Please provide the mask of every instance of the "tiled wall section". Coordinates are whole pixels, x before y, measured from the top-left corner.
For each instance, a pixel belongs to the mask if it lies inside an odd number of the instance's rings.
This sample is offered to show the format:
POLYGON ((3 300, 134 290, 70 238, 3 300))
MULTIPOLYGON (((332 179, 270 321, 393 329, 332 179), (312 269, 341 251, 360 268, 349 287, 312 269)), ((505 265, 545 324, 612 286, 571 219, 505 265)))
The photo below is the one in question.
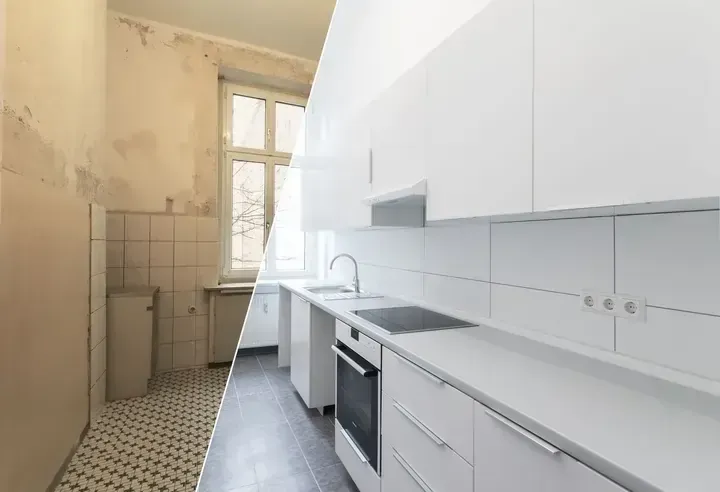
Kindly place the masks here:
MULTIPOLYGON (((468 317, 490 317, 513 325, 546 333, 720 381, 720 361, 716 349, 720 344, 720 213, 715 205, 712 210, 557 219, 490 223, 477 221, 437 223, 422 229, 366 230, 336 233, 335 251, 352 253, 359 260, 361 285, 365 289, 392 295, 411 297, 466 313, 468 317), (580 293, 583 289, 630 294, 647 298, 647 322, 639 323, 581 311, 580 293)), ((349 279, 351 263, 344 261, 330 273, 349 279)))
POLYGON ((217 219, 163 214, 115 213, 110 211, 108 218, 107 258, 108 262, 108 286, 154 285, 160 287, 159 302, 159 338, 158 371, 164 371, 206 365, 208 361, 208 298, 202 287, 206 285, 217 284, 219 259, 219 236, 217 219))
POLYGON ((106 212, 104 208, 92 203, 90 207, 90 218, 91 222, 90 231, 91 235, 90 262, 90 334, 89 338, 90 350, 90 403, 91 421, 98 415, 106 400, 106 212))

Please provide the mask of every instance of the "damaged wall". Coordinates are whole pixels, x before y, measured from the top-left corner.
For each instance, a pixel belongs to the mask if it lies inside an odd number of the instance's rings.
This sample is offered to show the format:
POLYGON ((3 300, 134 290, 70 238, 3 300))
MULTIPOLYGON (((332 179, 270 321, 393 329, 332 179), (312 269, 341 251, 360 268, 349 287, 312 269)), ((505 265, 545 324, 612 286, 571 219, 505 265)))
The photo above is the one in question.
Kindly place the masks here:
POLYGON ((108 79, 107 128, 109 145, 105 204, 109 210, 157 212, 205 216, 217 216, 218 110, 218 76, 220 68, 249 72, 298 84, 310 85, 317 66, 315 62, 232 41, 223 40, 158 23, 126 17, 112 11, 108 16, 108 79))
POLYGON ((98 199, 103 193, 103 157, 105 113, 105 46, 106 12, 105 0, 74 0, 70 2, 35 0, 29 9, 27 0, 0 0, 5 5, 7 22, 2 53, 6 65, 2 78, 2 178, 0 196, 0 311, 4 314, 0 323, 0 359, 3 384, 0 393, 2 418, 11 424, 3 428, 0 453, 5 471, 0 470, 0 491, 42 492, 48 488, 78 441, 88 422, 89 201, 98 199))

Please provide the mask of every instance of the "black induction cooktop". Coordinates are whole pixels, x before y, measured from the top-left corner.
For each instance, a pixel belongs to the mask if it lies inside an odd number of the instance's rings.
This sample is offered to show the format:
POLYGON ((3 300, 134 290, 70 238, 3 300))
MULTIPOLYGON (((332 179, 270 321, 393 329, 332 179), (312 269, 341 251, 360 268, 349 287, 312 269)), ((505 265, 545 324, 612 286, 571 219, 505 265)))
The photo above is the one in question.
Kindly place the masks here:
POLYGON ((471 323, 416 306, 403 306, 375 309, 366 309, 349 311, 353 314, 375 325, 386 332, 393 334, 417 332, 476 326, 471 323))

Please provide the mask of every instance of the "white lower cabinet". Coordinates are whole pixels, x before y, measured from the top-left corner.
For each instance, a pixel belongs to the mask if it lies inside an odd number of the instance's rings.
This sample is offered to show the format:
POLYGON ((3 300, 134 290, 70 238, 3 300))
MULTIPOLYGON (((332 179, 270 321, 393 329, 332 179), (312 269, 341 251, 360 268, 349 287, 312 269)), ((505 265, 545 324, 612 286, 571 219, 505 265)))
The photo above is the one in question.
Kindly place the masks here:
POLYGON ((450 448, 448 444, 400 403, 383 393, 382 410, 383 442, 382 465, 382 480, 384 492, 422 491, 427 492, 473 492, 473 467, 450 448))
POLYGON ((547 442, 499 414, 476 402, 475 407, 474 439, 475 447, 474 456, 475 492, 621 492, 626 490, 575 460, 547 442))
MULTIPOLYGON (((339 423, 335 420, 335 451, 346 470, 358 488, 362 492, 380 492, 381 488, 381 482, 376 472, 364 456, 360 452, 339 423)), ((404 489, 396 489, 400 492, 404 489)))

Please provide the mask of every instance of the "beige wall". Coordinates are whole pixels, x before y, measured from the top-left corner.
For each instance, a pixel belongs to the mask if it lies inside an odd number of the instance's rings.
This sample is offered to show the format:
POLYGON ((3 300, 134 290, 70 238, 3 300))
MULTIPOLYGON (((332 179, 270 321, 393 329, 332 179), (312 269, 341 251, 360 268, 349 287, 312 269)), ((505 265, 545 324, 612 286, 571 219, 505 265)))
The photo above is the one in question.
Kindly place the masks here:
POLYGON ((217 215, 218 109, 218 79, 220 69, 250 72, 260 76, 293 84, 309 86, 317 66, 316 62, 273 52, 256 47, 218 39, 166 25, 130 18, 111 12, 108 16, 108 82, 107 125, 109 149, 107 189, 103 202, 109 210, 170 213, 213 217, 217 215))
POLYGON ((6 59, 2 79, 2 181, 0 185, 0 310, 3 314, 0 330, 2 377, 2 419, 10 424, 2 429, 0 444, 0 490, 33 492, 47 489, 88 423, 89 383, 88 325, 89 321, 90 216, 88 203, 103 194, 105 100, 105 47, 106 11, 104 0, 75 0, 71 2, 35 0, 31 9, 26 0, 4 0, 8 21, 0 57, 6 59))

